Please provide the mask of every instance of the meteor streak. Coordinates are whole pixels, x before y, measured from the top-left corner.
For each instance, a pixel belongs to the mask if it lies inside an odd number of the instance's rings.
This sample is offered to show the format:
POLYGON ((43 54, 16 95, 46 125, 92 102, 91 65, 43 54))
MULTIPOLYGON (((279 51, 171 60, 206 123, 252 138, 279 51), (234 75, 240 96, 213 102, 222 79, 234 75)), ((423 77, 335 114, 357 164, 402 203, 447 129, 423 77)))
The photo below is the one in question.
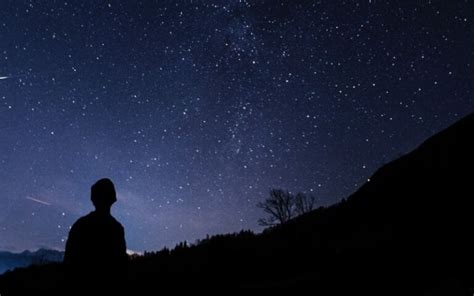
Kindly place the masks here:
POLYGON ((44 201, 30 197, 26 197, 26 199, 39 203, 45 205, 50 206, 51 204, 45 201, 44 201))

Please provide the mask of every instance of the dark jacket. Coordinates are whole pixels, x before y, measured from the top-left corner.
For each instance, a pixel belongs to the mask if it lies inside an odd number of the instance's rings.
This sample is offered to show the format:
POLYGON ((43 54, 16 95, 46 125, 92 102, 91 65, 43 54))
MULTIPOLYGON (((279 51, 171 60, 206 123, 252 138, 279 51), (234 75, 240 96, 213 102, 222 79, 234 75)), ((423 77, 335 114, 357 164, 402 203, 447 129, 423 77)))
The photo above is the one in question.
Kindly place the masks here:
POLYGON ((115 283, 119 283, 125 279, 127 270, 127 262, 126 245, 123 226, 113 217, 109 214, 102 214, 94 211, 76 221, 70 231, 66 246, 64 261, 69 284, 74 286, 93 285, 107 287, 115 283))

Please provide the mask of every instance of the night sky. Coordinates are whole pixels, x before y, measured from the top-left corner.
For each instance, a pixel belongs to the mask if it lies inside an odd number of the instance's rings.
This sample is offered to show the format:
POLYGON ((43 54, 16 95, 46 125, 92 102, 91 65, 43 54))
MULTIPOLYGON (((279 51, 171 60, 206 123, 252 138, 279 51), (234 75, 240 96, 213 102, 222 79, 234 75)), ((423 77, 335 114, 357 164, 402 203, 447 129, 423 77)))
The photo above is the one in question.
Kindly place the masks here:
POLYGON ((113 214, 125 227, 128 248, 136 251, 157 250, 184 240, 191 242, 206 235, 250 229, 261 232, 256 220, 264 214, 255 204, 267 197, 270 187, 316 195, 319 206, 332 204, 352 193, 380 166, 411 150, 428 137, 474 111, 474 5, 472 1, 195 1, 5 1, 0 2, 0 249, 16 251, 43 247, 63 249, 69 228, 77 218, 91 211, 90 187, 98 178, 109 177, 114 181, 119 199, 113 208, 113 214))

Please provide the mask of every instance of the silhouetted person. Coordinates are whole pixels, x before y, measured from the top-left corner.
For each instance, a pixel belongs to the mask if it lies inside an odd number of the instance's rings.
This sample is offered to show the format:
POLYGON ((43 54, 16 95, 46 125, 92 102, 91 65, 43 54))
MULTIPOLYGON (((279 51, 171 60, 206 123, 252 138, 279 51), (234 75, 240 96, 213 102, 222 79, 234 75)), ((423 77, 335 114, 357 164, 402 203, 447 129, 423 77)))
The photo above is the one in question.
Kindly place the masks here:
POLYGON ((126 246, 124 235, 124 229, 120 223, 112 216, 110 212, 112 204, 117 200, 114 186, 111 180, 107 179, 101 179, 94 184, 91 188, 91 200, 95 207, 94 211, 76 221, 70 231, 66 246, 64 261, 66 269, 68 282, 68 286, 72 288, 85 289, 95 288, 102 289, 117 289, 117 285, 122 283, 126 276, 127 261, 126 246))

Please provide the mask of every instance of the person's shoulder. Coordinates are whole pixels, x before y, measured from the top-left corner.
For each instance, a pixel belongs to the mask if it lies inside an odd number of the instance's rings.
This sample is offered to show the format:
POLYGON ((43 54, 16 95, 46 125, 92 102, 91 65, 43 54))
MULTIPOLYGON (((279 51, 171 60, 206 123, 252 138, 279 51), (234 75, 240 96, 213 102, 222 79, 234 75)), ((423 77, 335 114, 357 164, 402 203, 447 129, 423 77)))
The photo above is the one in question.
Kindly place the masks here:
POLYGON ((118 231, 124 233, 124 228, 122 224, 112 216, 109 217, 110 224, 115 231, 118 231))
POLYGON ((110 216, 112 223, 117 227, 119 227, 123 229, 123 227, 121 223, 117 220, 114 218, 116 217, 110 216))
POLYGON ((73 224, 72 228, 76 228, 85 226, 85 225, 89 224, 92 218, 92 213, 90 213, 86 215, 81 217, 73 224))

